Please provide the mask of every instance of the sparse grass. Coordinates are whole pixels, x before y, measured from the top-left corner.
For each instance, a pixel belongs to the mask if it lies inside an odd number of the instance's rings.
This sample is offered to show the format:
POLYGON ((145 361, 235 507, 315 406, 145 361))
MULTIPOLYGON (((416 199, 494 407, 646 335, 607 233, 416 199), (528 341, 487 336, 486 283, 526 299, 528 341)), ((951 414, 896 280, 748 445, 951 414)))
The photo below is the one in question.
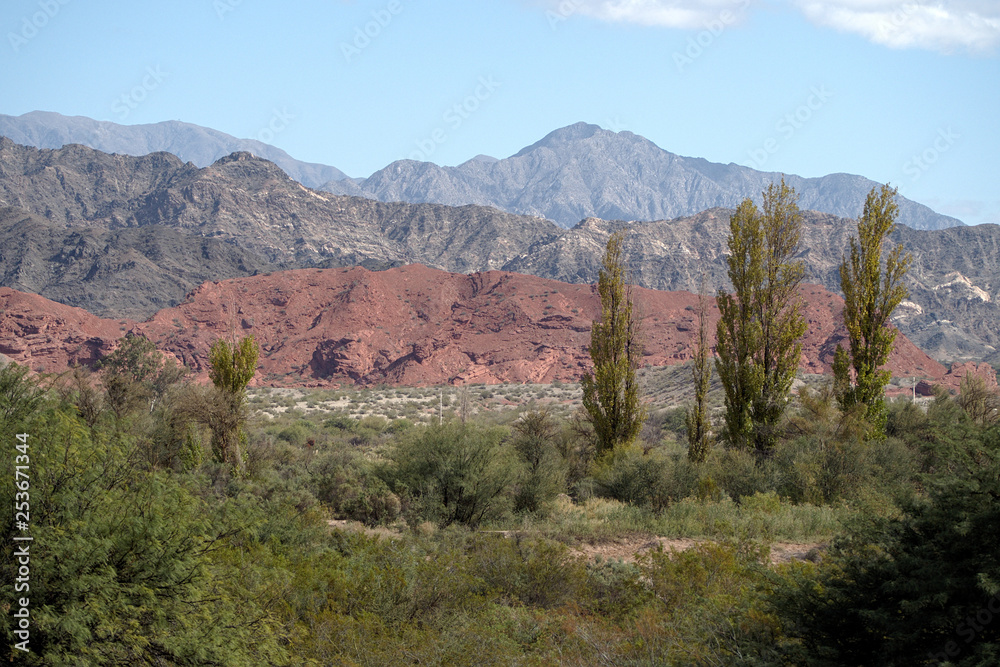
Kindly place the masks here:
MULTIPOLYGON (((374 415, 392 419, 402 417, 418 422, 428 422, 437 418, 442 404, 446 417, 460 405, 460 394, 464 388, 450 386, 353 388, 337 390, 326 389, 286 388, 259 387, 249 390, 249 403, 260 414, 272 418, 290 410, 297 410, 307 415, 314 413, 325 415, 346 412, 355 417, 374 415)), ((530 405, 546 407, 556 415, 567 416, 579 407, 581 395, 578 383, 557 382, 553 384, 511 385, 490 385, 480 384, 467 386, 471 415, 488 415, 501 412, 516 412, 525 409, 530 405)))
POLYGON ((757 540, 767 542, 818 542, 830 540, 856 512, 846 506, 836 507, 792 504, 771 494, 760 494, 739 505, 727 498, 717 501, 686 498, 670 505, 660 512, 606 498, 592 498, 576 504, 564 496, 557 500, 544 518, 527 519, 516 517, 491 525, 491 529, 522 530, 567 543, 596 543, 617 540, 638 535, 662 537, 725 540, 757 540))

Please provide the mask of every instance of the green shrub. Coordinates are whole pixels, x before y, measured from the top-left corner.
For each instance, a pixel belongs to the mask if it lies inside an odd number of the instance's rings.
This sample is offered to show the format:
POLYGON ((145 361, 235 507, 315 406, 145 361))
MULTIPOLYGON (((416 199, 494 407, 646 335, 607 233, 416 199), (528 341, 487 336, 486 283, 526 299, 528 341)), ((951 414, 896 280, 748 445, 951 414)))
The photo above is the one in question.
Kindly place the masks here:
POLYGON ((594 471, 593 476, 599 494, 622 502, 661 508, 665 506, 669 499, 666 493, 665 481, 671 465, 670 459, 657 449, 644 454, 639 447, 618 448, 602 461, 594 471))
POLYGON ((514 511, 536 512, 566 489, 567 464, 559 452, 556 442, 558 433, 555 421, 547 411, 535 411, 526 412, 513 426, 514 436, 511 443, 520 458, 523 468, 518 481, 514 497, 514 511))
POLYGON ((521 604, 546 608, 559 606, 577 598, 586 581, 586 566, 580 559, 569 557, 567 548, 562 544, 540 538, 527 538, 516 535, 510 538, 495 534, 478 534, 471 539, 472 568, 471 574, 481 579, 492 596, 497 596, 505 604, 521 604))
POLYGON ((506 510, 518 467, 515 452, 505 441, 506 429, 450 422, 442 425, 416 427, 400 435, 394 451, 390 454, 391 465, 384 467, 381 474, 395 493, 413 499, 416 512, 408 519, 413 523, 428 519, 446 526, 454 522, 475 525, 506 510))
POLYGON ((277 439, 288 443, 296 447, 303 447, 309 439, 313 437, 315 427, 312 423, 305 420, 299 420, 280 430, 277 434, 277 439))

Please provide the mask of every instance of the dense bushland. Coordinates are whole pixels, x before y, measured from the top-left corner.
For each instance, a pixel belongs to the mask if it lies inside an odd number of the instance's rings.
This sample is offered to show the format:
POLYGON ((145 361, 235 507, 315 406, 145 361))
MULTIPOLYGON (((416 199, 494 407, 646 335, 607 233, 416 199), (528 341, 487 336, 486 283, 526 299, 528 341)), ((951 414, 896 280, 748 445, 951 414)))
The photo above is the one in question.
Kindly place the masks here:
MULTIPOLYGON (((832 391, 803 392, 780 426, 770 455, 715 446, 699 464, 688 457, 683 411, 654 412, 636 443, 599 458, 589 423, 536 410, 462 420, 457 413, 431 424, 340 414, 308 415, 292 410, 270 421, 240 413, 240 461, 213 452, 213 423, 205 416, 229 404, 212 402, 212 388, 187 383, 178 371, 139 355, 130 361, 121 355, 92 376, 83 370, 57 378, 35 378, 13 364, 0 370, 0 429, 9 461, 0 480, 0 506, 14 507, 14 434, 29 433, 31 534, 30 591, 15 592, 17 526, 10 508, 0 515, 4 636, 13 648, 15 599, 30 598, 30 654, 11 649, 22 664, 665 665, 840 665, 997 664, 1000 647, 1000 460, 1000 427, 981 408, 994 398, 959 401, 942 395, 926 409, 905 402, 889 404, 884 438, 869 439, 859 411, 841 412, 832 391), (633 561, 583 558, 583 545, 659 536, 700 538, 683 554, 649 548, 633 561), (813 561, 771 566, 767 552, 775 540, 821 544, 813 561), (333 518, 358 521, 369 530, 330 527, 333 518)), ((145 354, 140 341, 126 349, 145 354)))

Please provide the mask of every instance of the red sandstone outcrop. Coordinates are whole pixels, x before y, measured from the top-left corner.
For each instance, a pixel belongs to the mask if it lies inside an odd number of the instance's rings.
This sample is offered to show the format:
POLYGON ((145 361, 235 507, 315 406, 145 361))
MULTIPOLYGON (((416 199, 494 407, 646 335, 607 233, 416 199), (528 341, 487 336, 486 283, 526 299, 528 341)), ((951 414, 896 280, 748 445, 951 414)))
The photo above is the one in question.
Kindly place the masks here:
MULTIPOLYGON (((464 275, 411 265, 377 273, 363 269, 304 269, 202 284, 179 306, 163 310, 144 323, 99 319, 81 310, 10 290, 0 290, 0 352, 33 368, 55 371, 74 363, 89 363, 112 349, 114 341, 130 328, 145 334, 162 350, 198 372, 205 372, 208 348, 217 337, 254 334, 261 346, 260 368, 254 382, 267 385, 404 384, 529 382, 574 381, 589 367, 589 331, 600 305, 595 287, 496 271, 464 275)), ((681 363, 690 358, 697 329, 697 296, 690 293, 635 289, 644 316, 645 364, 655 366, 681 363)), ((813 373, 829 372, 836 344, 844 339, 840 318, 843 300, 821 287, 807 284, 802 290, 809 329, 803 342, 801 369, 813 373)), ((900 334, 889 365, 895 376, 925 378, 937 383, 947 372, 900 334)), ((708 321, 713 335, 718 315, 713 299, 708 321)))
POLYGON ((25 364, 37 371, 56 372, 64 370, 72 365, 90 365, 114 350, 115 341, 136 325, 134 321, 101 319, 80 308, 67 306, 36 295, 0 287, 0 353, 18 363, 25 364))

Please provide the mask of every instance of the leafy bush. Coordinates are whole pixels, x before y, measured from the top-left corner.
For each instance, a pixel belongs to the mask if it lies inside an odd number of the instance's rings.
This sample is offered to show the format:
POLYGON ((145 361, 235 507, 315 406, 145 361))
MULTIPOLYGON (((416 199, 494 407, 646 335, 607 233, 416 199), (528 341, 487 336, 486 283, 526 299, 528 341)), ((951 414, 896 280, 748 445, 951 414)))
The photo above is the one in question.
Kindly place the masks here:
MULTIPOLYGON (((947 664, 975 666, 995 665, 1000 655, 1000 566, 995 556, 1000 539, 1000 455, 987 432, 974 433, 962 451, 951 452, 951 459, 938 459, 944 471, 928 477, 929 498, 907 502, 903 518, 884 519, 875 516, 857 524, 847 537, 838 541, 820 572, 796 571, 778 590, 773 604, 798 642, 788 650, 793 661, 811 664, 877 664, 884 665, 947 664)), ((930 415, 933 427, 947 429, 930 415)))
POLYGON ((647 454, 637 447, 616 449, 596 467, 593 476, 600 494, 623 502, 660 508, 664 507, 669 499, 665 493, 665 480, 672 463, 659 449, 652 450, 647 454))
POLYGON ((391 457, 392 463, 383 469, 381 474, 392 490, 402 497, 407 496, 413 499, 416 513, 408 518, 412 524, 427 519, 445 526, 455 522, 473 526, 508 509, 512 486, 519 470, 515 453, 506 440, 506 429, 456 423, 413 428, 401 435, 391 457))
POLYGON ((525 414, 513 425, 514 436, 511 445, 518 454, 524 469, 520 475, 514 498, 514 511, 535 512, 565 490, 567 465, 556 447, 557 426, 550 414, 544 411, 532 411, 525 414))

